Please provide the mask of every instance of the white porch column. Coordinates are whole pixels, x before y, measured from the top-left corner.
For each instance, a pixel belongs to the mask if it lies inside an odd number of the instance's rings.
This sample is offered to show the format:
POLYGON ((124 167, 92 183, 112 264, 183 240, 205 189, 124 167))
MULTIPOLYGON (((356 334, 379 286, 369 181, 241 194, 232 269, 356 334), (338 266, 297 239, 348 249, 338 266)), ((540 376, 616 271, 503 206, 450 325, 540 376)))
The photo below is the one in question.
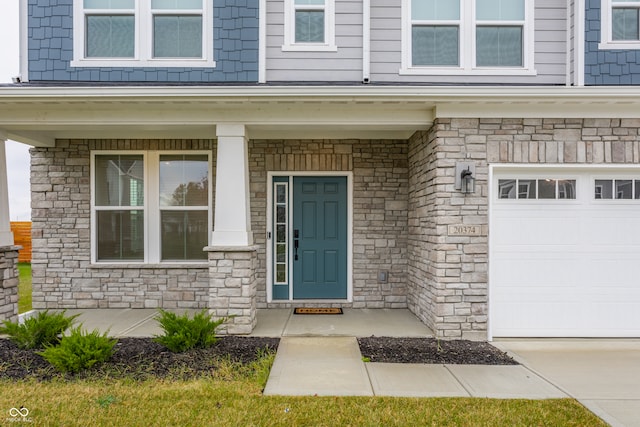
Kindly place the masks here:
POLYGON ((226 124, 217 126, 217 153, 216 176, 215 211, 215 221, 212 239, 212 246, 249 246, 253 244, 253 238, 251 229, 249 181, 248 152, 248 142, 245 126, 241 124, 226 124))
POLYGON ((9 246, 13 246, 14 242, 13 233, 11 232, 10 225, 9 200, 8 194, 7 171, 6 154, 5 150, 6 140, 0 133, 0 247, 9 246))

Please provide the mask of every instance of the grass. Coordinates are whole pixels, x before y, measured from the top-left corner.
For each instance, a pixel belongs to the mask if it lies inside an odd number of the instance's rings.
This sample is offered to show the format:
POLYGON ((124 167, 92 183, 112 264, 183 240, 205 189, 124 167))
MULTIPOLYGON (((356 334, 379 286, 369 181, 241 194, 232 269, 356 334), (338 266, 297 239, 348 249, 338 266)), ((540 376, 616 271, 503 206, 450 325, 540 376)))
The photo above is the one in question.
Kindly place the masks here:
POLYGON ((18 263, 19 280, 18 293, 18 313, 24 313, 32 309, 32 280, 31 263, 18 263))
POLYGON ((307 397, 265 396, 261 394, 275 355, 266 351, 258 361, 245 366, 224 360, 214 377, 187 381, 157 380, 144 381, 99 379, 71 381, 54 380, 49 382, 21 381, 0 381, 0 415, 0 422, 11 422, 9 415, 11 408, 27 408, 33 425, 98 426, 125 425, 129 426, 170 425, 193 426, 409 426, 419 425, 456 426, 487 426, 491 425, 528 426, 532 425, 607 426, 577 402, 570 399, 540 400, 509 400, 466 398, 431 398, 427 399, 379 397, 307 397))

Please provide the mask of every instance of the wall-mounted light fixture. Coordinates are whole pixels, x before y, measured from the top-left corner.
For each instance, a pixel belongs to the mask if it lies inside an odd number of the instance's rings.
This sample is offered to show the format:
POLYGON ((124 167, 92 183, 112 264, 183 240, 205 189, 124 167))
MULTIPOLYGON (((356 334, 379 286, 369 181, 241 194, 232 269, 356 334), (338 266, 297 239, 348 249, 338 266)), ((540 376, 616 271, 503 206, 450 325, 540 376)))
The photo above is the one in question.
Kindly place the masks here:
POLYGON ((464 194, 471 194, 475 192, 475 163, 471 162, 457 162, 455 172, 455 189, 459 190, 464 194))

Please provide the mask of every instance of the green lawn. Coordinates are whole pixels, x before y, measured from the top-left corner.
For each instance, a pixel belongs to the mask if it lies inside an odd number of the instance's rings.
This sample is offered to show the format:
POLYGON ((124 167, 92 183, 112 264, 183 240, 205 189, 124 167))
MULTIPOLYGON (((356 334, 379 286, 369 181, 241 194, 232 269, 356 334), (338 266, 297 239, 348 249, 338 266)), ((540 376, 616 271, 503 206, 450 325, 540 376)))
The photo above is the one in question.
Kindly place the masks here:
POLYGON ((18 291, 18 312, 23 313, 32 309, 32 284, 31 263, 18 263, 19 280, 20 280, 18 291))
POLYGON ((58 381, 48 382, 14 382, 0 381, 0 407, 6 415, 10 408, 28 408, 32 425, 99 426, 288 426, 549 426, 607 426, 573 399, 540 400, 509 400, 466 398, 427 398, 347 397, 297 397, 263 396, 255 381, 202 379, 189 381, 82 381, 67 383, 58 381))

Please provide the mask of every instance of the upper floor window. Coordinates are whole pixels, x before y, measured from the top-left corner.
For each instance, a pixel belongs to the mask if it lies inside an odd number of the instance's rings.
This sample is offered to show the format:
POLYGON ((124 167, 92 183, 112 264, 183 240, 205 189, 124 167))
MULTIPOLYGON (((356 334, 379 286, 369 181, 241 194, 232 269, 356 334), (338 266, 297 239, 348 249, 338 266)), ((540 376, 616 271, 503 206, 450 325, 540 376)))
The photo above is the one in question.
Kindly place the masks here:
POLYGON ((403 0, 403 64, 401 73, 410 74, 533 74, 533 0, 403 0))
POLYGON ((334 14, 334 0, 285 0, 284 35, 284 42, 282 50, 313 51, 333 51, 337 50, 335 43, 334 14))
POLYGON ((213 35, 212 0, 75 0, 74 5, 74 59, 71 66, 182 67, 193 67, 214 66, 212 39, 213 35))
POLYGON ((601 9, 601 42, 599 47, 605 49, 640 49, 640 1, 634 0, 602 0, 601 9))

